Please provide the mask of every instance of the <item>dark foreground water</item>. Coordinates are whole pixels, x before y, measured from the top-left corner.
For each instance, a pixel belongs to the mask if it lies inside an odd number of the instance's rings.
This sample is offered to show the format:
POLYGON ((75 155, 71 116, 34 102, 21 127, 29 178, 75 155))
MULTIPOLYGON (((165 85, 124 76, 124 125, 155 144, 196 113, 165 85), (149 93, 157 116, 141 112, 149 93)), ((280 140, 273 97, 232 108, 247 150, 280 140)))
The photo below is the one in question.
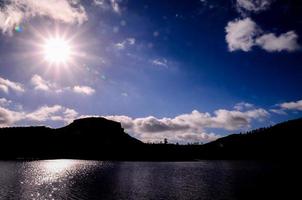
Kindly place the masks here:
POLYGON ((212 161, 190 162, 109 162, 93 161, 71 160, 47 160, 43 161, 22 162, 20 161, 0 161, 0 199, 15 199, 19 200, 38 199, 85 199, 89 200, 100 199, 134 199, 175 200, 179 199, 183 200, 206 199, 272 199, 277 197, 284 198, 289 197, 290 191, 287 186, 291 183, 285 178, 289 176, 277 163, 249 161, 212 161))

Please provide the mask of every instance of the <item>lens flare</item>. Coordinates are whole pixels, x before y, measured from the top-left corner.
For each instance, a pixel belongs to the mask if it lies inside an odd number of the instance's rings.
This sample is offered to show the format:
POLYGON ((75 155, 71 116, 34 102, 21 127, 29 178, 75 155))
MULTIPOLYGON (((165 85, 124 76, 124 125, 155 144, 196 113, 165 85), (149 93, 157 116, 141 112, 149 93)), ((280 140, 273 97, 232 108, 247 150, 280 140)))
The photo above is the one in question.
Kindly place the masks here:
POLYGON ((18 25, 19 26, 15 26, 15 31, 18 33, 22 32, 22 27, 18 25))

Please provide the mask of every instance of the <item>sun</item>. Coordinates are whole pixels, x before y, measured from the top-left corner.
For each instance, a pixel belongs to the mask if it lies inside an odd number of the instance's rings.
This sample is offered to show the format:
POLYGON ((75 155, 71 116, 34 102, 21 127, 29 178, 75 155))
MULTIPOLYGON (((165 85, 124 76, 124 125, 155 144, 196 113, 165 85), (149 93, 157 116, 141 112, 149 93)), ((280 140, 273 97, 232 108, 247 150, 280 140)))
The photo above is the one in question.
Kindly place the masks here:
POLYGON ((90 39, 86 39, 83 35, 82 31, 73 31, 67 28, 61 28, 57 25, 56 25, 50 29, 47 27, 42 27, 38 29, 32 28, 32 36, 28 38, 24 38, 24 42, 29 45, 29 50, 26 52, 22 52, 23 55, 31 58, 39 62, 36 63, 36 67, 43 68, 48 72, 54 73, 58 76, 62 73, 76 73, 81 70, 83 70, 86 65, 86 62, 90 62, 92 59, 96 59, 96 57, 90 53, 90 39))
POLYGON ((65 64, 70 61, 72 52, 70 43, 65 39, 64 38, 56 37, 54 38, 49 38, 45 40, 43 47, 43 52, 45 60, 51 64, 57 64, 57 65, 61 64, 65 64))

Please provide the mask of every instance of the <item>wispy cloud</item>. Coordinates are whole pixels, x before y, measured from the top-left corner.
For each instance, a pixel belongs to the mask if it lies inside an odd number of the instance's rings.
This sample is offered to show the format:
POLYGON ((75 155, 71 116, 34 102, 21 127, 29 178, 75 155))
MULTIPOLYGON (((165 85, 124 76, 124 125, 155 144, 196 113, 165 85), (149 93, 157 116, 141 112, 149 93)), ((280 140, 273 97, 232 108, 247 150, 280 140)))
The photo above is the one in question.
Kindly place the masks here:
POLYGON ((109 0, 111 1, 111 5, 113 9, 116 13, 120 13, 120 7, 117 0, 109 0))
POLYGON ((239 110, 242 111, 240 110, 250 109, 254 107, 254 105, 250 103, 244 102, 241 102, 237 103, 234 107, 235 110, 239 110))
POLYGON ((11 81, 7 79, 5 79, 1 77, 0 78, 0 91, 2 91, 6 93, 9 93, 11 91, 17 92, 21 92, 21 93, 25 92, 25 90, 22 84, 20 83, 11 81))
POLYGON ((280 115, 287 115, 287 114, 284 110, 280 109, 270 109, 270 112, 280 115))
POLYGON ((94 5, 99 6, 103 6, 105 4, 105 0, 93 0, 94 5))
POLYGON ((135 44, 136 43, 136 39, 134 38, 126 38, 128 39, 123 40, 125 41, 119 42, 114 45, 115 47, 116 48, 120 50, 122 50, 126 48, 127 46, 131 46, 135 44))
POLYGON ((164 67, 168 67, 168 60, 164 58, 158 58, 156 59, 155 59, 151 61, 153 65, 161 66, 164 67))
POLYGON ((119 6, 119 1, 115 0, 93 0, 94 4, 95 5, 101 7, 105 9, 111 8, 114 12, 119 13, 121 12, 120 5, 119 6))
POLYGON ((8 0, 4 1, 4 5, 0 8, 0 28, 3 33, 11 33, 15 26, 27 20, 36 16, 41 16, 60 21, 66 23, 78 23, 80 24, 87 20, 87 16, 84 7, 80 3, 80 1, 68 0, 45 0, 41 1, 33 0, 8 0))
POLYGON ((245 14, 247 12, 252 12, 256 13, 269 9, 271 5, 275 0, 237 0, 237 9, 239 13, 245 14))

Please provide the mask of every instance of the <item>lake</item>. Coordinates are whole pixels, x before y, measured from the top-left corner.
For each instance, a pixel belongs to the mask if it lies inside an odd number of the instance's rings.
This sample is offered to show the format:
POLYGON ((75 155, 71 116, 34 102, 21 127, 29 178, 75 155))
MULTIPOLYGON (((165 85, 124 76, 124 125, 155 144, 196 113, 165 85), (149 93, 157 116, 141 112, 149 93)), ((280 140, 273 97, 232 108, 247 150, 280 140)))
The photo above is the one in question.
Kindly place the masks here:
POLYGON ((117 199, 124 200, 132 199, 169 200, 220 199, 269 199, 276 197, 288 196, 289 191, 286 186, 290 183, 285 180, 289 177, 278 164, 269 162, 245 161, 211 161, 189 162, 110 162, 75 160, 45 160, 41 161, 0 161, 0 199, 16 199, 20 200, 37 199, 59 199, 72 199, 76 200, 81 199, 87 200, 102 199, 117 199))

